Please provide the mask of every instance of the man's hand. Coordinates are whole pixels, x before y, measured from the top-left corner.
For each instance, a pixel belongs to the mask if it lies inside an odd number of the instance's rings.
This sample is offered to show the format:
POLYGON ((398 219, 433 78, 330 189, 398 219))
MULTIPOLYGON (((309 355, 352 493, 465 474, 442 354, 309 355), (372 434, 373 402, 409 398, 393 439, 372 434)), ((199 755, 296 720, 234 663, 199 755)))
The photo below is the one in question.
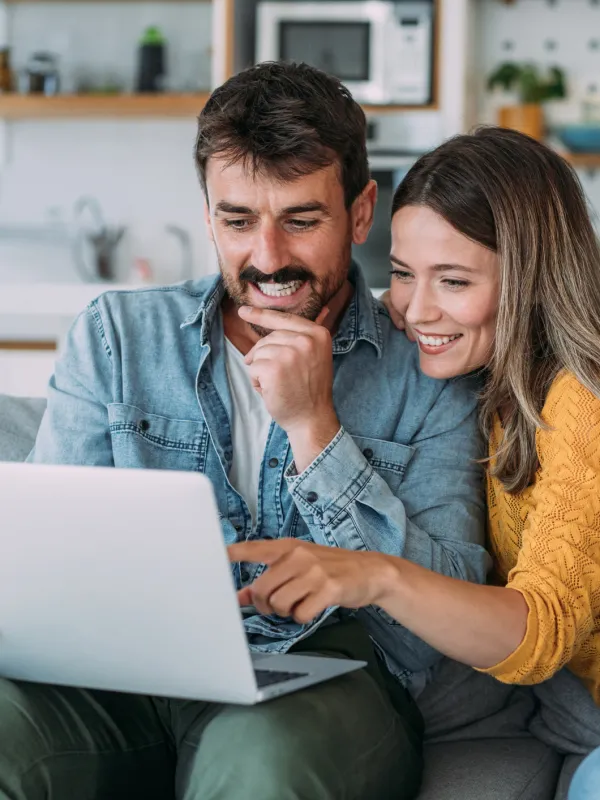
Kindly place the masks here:
POLYGON ((403 315, 396 309, 392 303, 390 290, 388 289, 379 298, 381 302, 385 305, 396 328, 405 332, 410 341, 417 341, 411 328, 407 324, 403 315))
POLYGON ((393 569, 383 554, 365 551, 355 551, 323 546, 291 539, 281 539, 276 541, 258 541, 237 543, 228 547, 229 557, 232 562, 264 563, 270 567, 252 585, 244 588, 238 594, 240 605, 254 605, 261 614, 277 614, 283 617, 292 617, 301 624, 311 622, 319 613, 332 606, 351 608, 363 607, 375 603, 391 578, 393 569))
POLYGON ((259 340, 245 357, 254 386, 261 395, 271 416, 288 435, 294 455, 297 471, 302 472, 334 438, 340 428, 333 402, 333 363, 331 333, 321 324, 326 313, 325 308, 315 323, 296 315, 271 310, 242 307, 239 311, 240 317, 250 323, 269 329, 273 332, 259 340))

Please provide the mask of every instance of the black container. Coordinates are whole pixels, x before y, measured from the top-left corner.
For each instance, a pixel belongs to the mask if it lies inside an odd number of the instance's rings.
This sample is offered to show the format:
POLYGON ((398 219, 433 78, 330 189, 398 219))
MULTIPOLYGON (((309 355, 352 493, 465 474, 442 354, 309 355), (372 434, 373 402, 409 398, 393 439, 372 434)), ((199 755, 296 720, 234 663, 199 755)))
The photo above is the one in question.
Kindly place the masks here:
POLYGON ((164 39, 157 28, 148 28, 140 45, 137 91, 141 93, 157 93, 163 90, 166 71, 166 47, 164 39))

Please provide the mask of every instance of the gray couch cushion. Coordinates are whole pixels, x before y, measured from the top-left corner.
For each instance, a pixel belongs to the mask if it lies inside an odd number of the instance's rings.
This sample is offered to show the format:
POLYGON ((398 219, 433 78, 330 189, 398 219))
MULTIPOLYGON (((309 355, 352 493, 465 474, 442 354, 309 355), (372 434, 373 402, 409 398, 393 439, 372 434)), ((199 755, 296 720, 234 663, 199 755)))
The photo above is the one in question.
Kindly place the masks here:
POLYGON ((34 444, 38 428, 46 407, 46 399, 36 398, 29 399, 0 395, 0 461, 24 461, 34 444))
POLYGON ((562 759, 557 753, 539 741, 529 738, 516 739, 491 739, 478 741, 456 742, 427 745, 425 749, 425 768, 423 782, 418 800, 553 800, 562 759))

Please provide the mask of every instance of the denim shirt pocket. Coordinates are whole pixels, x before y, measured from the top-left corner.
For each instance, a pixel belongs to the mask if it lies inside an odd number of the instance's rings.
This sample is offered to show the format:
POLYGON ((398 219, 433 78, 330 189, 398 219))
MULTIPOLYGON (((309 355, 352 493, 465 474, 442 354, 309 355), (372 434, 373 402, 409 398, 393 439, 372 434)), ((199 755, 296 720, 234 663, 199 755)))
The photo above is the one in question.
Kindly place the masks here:
POLYGON ((393 493, 399 489, 410 461, 415 451, 415 448, 395 442, 353 435, 353 440, 373 468, 388 485, 393 493))
POLYGON ((206 424, 200 420, 175 419, 150 413, 138 407, 121 403, 113 403, 108 406, 109 423, 115 466, 119 467, 135 467, 189 471, 204 471, 208 444, 208 432, 206 424))

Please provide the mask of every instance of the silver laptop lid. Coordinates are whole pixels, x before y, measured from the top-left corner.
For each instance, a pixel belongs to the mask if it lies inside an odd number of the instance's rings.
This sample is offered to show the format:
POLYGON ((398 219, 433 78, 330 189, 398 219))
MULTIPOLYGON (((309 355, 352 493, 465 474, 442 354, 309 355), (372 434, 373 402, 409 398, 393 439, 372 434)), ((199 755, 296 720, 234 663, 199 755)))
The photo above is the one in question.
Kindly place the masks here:
POLYGON ((231 702, 250 702, 256 695, 256 686, 210 480, 198 473, 22 464, 0 464, 0 675, 11 678, 165 696, 197 698, 231 702))

